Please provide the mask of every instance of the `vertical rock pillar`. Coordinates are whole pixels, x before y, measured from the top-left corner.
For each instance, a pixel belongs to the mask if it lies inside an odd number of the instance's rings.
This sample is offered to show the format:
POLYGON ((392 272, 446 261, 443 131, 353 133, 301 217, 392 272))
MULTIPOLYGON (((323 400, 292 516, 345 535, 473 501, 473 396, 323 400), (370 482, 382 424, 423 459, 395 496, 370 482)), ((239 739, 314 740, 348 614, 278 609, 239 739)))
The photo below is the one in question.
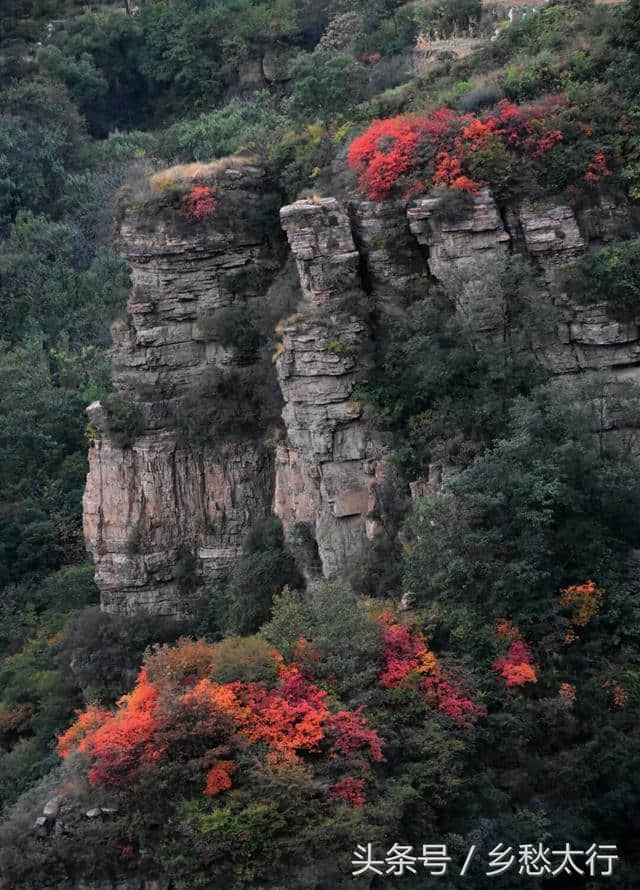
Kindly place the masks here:
POLYGON ((354 390, 370 366, 370 333, 368 327, 368 298, 361 287, 358 257, 346 212, 334 198, 302 200, 281 209, 281 221, 296 260, 303 296, 296 314, 282 323, 280 330, 282 339, 276 358, 277 373, 285 404, 283 412, 287 439, 279 445, 276 457, 275 511, 290 536, 301 528, 316 541, 321 574, 328 579, 347 569, 377 527, 369 518, 375 499, 375 483, 381 479, 385 449, 382 437, 368 428, 354 390))
POLYGON ((89 471, 84 496, 84 528, 87 545, 94 558, 103 611, 128 614, 143 610, 162 615, 181 616, 189 613, 194 599, 234 565, 250 527, 271 513, 274 481, 273 455, 257 437, 193 440, 180 420, 185 400, 198 410, 202 380, 217 370, 230 371, 240 363, 232 351, 204 334, 198 321, 234 304, 252 304, 263 299, 278 269, 271 236, 249 211, 264 199, 265 177, 262 169, 230 160, 206 167, 184 188, 200 187, 215 195, 212 212, 187 219, 170 189, 144 202, 125 196, 119 235, 120 250, 132 267, 132 286, 125 317, 113 327, 112 376, 122 398, 137 407, 141 420, 138 433, 128 447, 120 447, 109 432, 108 418, 99 402, 88 409, 93 433, 89 454, 89 471))

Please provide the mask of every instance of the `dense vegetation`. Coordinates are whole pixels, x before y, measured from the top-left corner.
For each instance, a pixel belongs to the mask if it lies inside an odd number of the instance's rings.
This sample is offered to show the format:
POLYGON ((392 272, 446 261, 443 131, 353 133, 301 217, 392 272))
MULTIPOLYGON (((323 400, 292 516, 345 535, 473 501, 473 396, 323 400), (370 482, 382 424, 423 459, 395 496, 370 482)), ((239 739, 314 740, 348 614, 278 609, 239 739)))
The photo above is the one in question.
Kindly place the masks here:
MULTIPOLYGON (((436 59, 416 75, 407 59, 418 33, 490 34, 497 22, 475 2, 175 0, 126 4, 6 0, 0 31, 0 800, 8 808, 0 837, 2 888, 54 886, 70 875, 170 875, 178 888, 337 887, 350 881, 350 859, 357 844, 446 843, 456 868, 439 880, 443 888, 465 887, 458 870, 470 845, 537 843, 586 849, 592 842, 617 843, 621 858, 612 877, 590 885, 629 889, 638 870, 640 614, 627 558, 640 533, 640 479, 634 457, 640 402, 634 383, 614 387, 606 377, 575 381, 571 399, 534 360, 531 342, 551 324, 534 270, 514 256, 486 278, 507 309, 502 340, 482 347, 450 312, 451 293, 412 294, 380 324, 375 367, 360 394, 372 422, 391 433, 395 471, 381 501, 387 534, 342 581, 305 599, 302 571, 316 558, 301 526, 288 547, 273 519, 255 529, 227 582, 209 590, 190 624, 102 615, 81 535, 81 497, 86 469, 85 405, 101 396, 125 447, 135 435, 139 416, 113 392, 106 353, 110 323, 122 313, 129 283, 127 267, 109 246, 115 193, 128 177, 172 164, 205 161, 244 149, 258 155, 270 172, 276 200, 356 183, 374 200, 446 187, 442 213, 462 213, 468 195, 489 184, 500 203, 560 195, 579 208, 611 195, 640 200, 640 6, 554 2, 460 60, 436 59), (63 788, 69 830, 43 846, 32 825, 39 806, 63 788), (444 495, 420 498, 409 511, 406 488, 435 464, 453 472, 444 495), (86 808, 118 806, 105 818, 86 820, 86 808), (611 415, 629 435, 608 436, 611 415)), ((236 350, 243 363, 238 378, 205 381, 227 408, 216 415, 226 434, 254 425, 261 397, 254 385, 267 325, 244 308, 198 320, 205 334, 236 350)), ((623 321, 635 318, 640 284, 638 239, 623 231, 618 240, 566 270, 569 292, 585 304, 606 302, 623 321)), ((216 209, 215 196, 198 187, 175 198, 185 218, 200 220, 216 209)), ((518 886, 517 870, 491 880, 474 862, 465 886, 518 886)), ((209 420, 197 392, 187 432, 195 442, 209 420)), ((422 886, 423 876, 404 874, 404 886, 422 886)), ((265 225, 278 224, 271 202, 265 225)))

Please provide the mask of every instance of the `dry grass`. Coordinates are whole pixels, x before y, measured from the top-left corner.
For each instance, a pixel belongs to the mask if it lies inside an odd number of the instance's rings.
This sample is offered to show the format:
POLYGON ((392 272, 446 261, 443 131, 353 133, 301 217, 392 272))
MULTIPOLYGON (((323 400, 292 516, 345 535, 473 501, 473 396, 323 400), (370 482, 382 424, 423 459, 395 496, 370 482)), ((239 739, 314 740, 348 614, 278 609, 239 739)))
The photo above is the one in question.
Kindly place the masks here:
POLYGON ((198 162, 177 165, 149 176, 149 185, 153 194, 160 194, 171 188, 193 183, 197 181, 204 182, 209 182, 215 179, 229 169, 237 169, 244 166, 257 163, 256 158, 246 155, 238 155, 217 159, 207 163, 198 162))

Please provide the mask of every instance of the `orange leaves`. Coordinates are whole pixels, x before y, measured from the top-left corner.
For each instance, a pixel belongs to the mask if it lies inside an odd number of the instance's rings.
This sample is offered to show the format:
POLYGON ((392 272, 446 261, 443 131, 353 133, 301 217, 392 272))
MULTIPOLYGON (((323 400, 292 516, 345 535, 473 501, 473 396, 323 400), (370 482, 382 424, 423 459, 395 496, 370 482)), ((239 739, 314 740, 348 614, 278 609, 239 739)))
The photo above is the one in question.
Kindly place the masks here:
POLYGON ((462 133, 462 138, 469 143, 473 150, 485 147, 488 143, 497 126, 496 119, 490 119, 485 121, 475 118, 469 125, 463 128, 462 133))
POLYGON ((235 722, 242 724, 250 718, 250 710, 242 705, 234 689, 235 684, 216 684, 206 677, 182 695, 182 701, 186 704, 204 703, 211 710, 219 710, 231 717, 235 722))
POLYGON ((156 713, 157 691, 148 681, 146 671, 142 669, 132 694, 123 696, 117 703, 118 709, 115 714, 111 714, 83 740, 84 750, 93 757, 94 764, 89 773, 89 779, 92 785, 100 784, 117 785, 130 778, 143 762, 152 762, 160 759, 163 752, 152 745, 154 732, 157 727, 156 713))
POLYGON ((251 741, 266 743, 274 753, 288 760, 296 760, 301 752, 316 753, 325 737, 325 726, 330 716, 326 703, 327 693, 307 681, 296 668, 285 674, 275 689, 269 691, 256 687, 247 691, 251 718, 243 731, 251 741))
POLYGON ((562 698, 571 703, 576 700, 576 687, 572 684, 568 682, 563 682, 560 686, 558 691, 558 695, 562 698))
POLYGON ((57 750, 60 757, 64 759, 75 751, 86 751, 88 737, 103 723, 111 717, 111 712, 106 709, 91 705, 83 712, 79 712, 76 721, 58 738, 57 750))
POLYGON ((419 630, 411 629, 408 624, 391 623, 386 626, 384 632, 383 667, 379 680, 381 686, 391 688, 401 684, 408 677, 413 673, 423 673, 437 668, 437 661, 434 655, 428 652, 423 635, 419 630))
POLYGON ((232 783, 230 775, 235 769, 235 764, 231 761, 221 761, 209 770, 206 777, 205 795, 212 797, 217 795, 231 787, 232 783))
MULTIPOLYGON (((297 665, 285 665, 278 651, 272 654, 281 669, 272 689, 266 681, 217 683, 201 673, 212 669, 216 646, 182 639, 174 650, 163 649, 149 656, 132 692, 122 697, 114 711, 89 707, 58 742, 61 757, 79 749, 91 757, 90 782, 114 787, 135 779, 142 768, 195 760, 206 773, 205 794, 215 797, 231 787, 234 762, 227 758, 232 751, 255 744, 257 756, 270 765, 281 768, 283 764, 301 763, 304 755, 330 754, 331 758, 376 762, 383 760, 380 738, 360 712, 341 711, 332 715, 327 704, 327 693, 309 681, 297 665), (150 674, 157 678, 157 684, 150 682, 150 674)), ((295 654, 310 665, 314 663, 317 655, 304 640, 295 654)))
POLYGON ((527 644, 521 640, 515 640, 511 643, 507 656, 496 659, 492 665, 493 669, 500 672, 508 688, 520 687, 528 683, 537 683, 537 674, 533 662, 533 653, 527 644))
POLYGON ((495 631, 497 635, 505 638, 511 640, 520 638, 521 635, 518 627, 506 619, 500 619, 496 625, 495 631))
POLYGON ((215 663, 215 648, 203 639, 195 640, 186 637, 180 639, 177 646, 161 646, 145 659, 147 673, 151 682, 157 685, 166 681, 173 684, 192 682, 209 675, 214 667, 215 663))
POLYGON ((500 619, 497 624, 495 630, 497 635, 510 642, 510 646, 506 656, 496 659, 492 665, 493 669, 500 672, 508 688, 520 687, 529 683, 537 683, 537 674, 531 649, 522 639, 518 627, 506 619, 500 619))
POLYGON ((521 662, 511 663, 507 661, 501 669, 507 686, 511 688, 522 686, 528 683, 537 683, 537 675, 533 666, 526 662, 521 662))
MULTIPOLYGON (((573 585, 561 591, 562 596, 558 604, 558 609, 567 608, 571 609, 570 625, 583 627, 597 615, 601 607, 604 589, 599 588, 592 579, 581 585, 573 585)), ((565 643, 575 640, 575 633, 570 641, 565 638, 565 643)))

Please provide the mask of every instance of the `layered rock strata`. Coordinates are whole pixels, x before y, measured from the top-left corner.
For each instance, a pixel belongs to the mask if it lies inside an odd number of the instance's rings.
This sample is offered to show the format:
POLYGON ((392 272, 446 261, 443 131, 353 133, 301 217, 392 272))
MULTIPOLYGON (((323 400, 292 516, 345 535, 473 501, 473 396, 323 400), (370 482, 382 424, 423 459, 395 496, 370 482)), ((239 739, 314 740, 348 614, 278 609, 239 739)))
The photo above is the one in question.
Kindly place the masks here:
POLYGON ((452 219, 442 218, 438 213, 441 199, 437 197, 425 197, 414 202, 407 210, 410 230, 419 242, 428 251, 428 266, 433 277, 443 284, 454 297, 457 311, 462 318, 471 322, 478 333, 493 331, 499 324, 501 308, 492 291, 489 270, 492 264, 506 256, 510 241, 497 207, 489 191, 485 189, 472 197, 469 210, 452 219))
POLYGON ((259 441, 217 441, 205 444, 190 442, 179 422, 183 405, 213 368, 234 368, 234 351, 204 338, 199 321, 232 304, 256 302, 266 292, 278 268, 272 240, 261 225, 250 222, 248 211, 264 199, 264 171, 249 165, 219 169, 207 185, 215 194, 216 210, 205 218, 186 219, 175 206, 156 201, 150 209, 138 208, 128 199, 119 230, 120 248, 132 267, 132 287, 125 319, 114 326, 113 379, 121 394, 139 407, 142 433, 125 449, 114 443, 101 405, 95 402, 88 411, 95 434, 89 452, 89 470, 84 497, 84 531, 94 561, 103 610, 125 614, 142 609, 159 614, 179 616, 188 612, 191 600, 206 583, 219 579, 236 559, 250 526, 271 512, 273 489, 273 457, 259 441))
POLYGON ((554 373, 560 374, 591 370, 618 369, 624 374, 640 362, 640 333, 637 320, 621 321, 613 318, 607 304, 579 305, 568 297, 563 281, 565 270, 589 249, 615 237, 620 230, 628 232, 633 228, 628 207, 607 200, 578 216, 571 207, 560 203, 537 206, 527 203, 508 209, 505 223, 489 191, 483 190, 473 197, 472 208, 458 219, 447 221, 437 218, 438 197, 419 198, 408 207, 407 214, 411 231, 428 252, 428 263, 431 274, 453 293, 457 311, 481 334, 489 334, 499 326, 501 310, 491 279, 491 269, 510 251, 520 251, 533 260, 543 274, 547 290, 540 293, 540 301, 548 300, 555 316, 557 337, 541 346, 541 355, 554 373))
POLYGON ((407 224, 403 204, 399 202, 352 201, 349 207, 355 243, 361 259, 360 269, 364 287, 372 295, 377 312, 384 316, 385 310, 397 305, 407 305, 414 299, 424 297, 431 281, 431 276, 423 244, 417 242, 407 224))
MULTIPOLYGON (((175 205, 157 203, 154 212, 127 201, 120 227, 121 250, 132 266, 132 289, 125 319, 114 326, 113 377, 120 392, 139 406, 142 432, 124 449, 109 435, 102 405, 91 405, 90 416, 94 429, 84 507, 85 532, 94 560, 104 610, 125 613, 144 609, 161 614, 186 615, 200 589, 222 577, 236 561, 248 530, 273 510, 293 541, 300 531, 317 556, 306 568, 308 580, 345 571, 375 533, 376 488, 383 475, 386 441, 364 421, 356 390, 371 366, 372 324, 386 324, 387 313, 426 294, 436 282, 452 293, 456 310, 481 338, 493 336, 503 313, 490 277, 511 251, 522 252, 537 264, 546 283, 539 297, 553 307, 557 336, 540 353, 557 374, 613 369, 617 380, 637 379, 640 362, 640 334, 637 321, 614 319, 606 305, 586 306, 570 301, 563 283, 564 269, 591 248, 634 229, 626 206, 607 201, 578 215, 563 204, 521 205, 501 214, 488 190, 480 191, 458 216, 441 212, 438 196, 425 196, 408 205, 355 201, 343 206, 332 198, 302 200, 281 209, 280 218, 298 271, 300 299, 295 312, 280 324, 273 385, 282 392, 284 432, 274 455, 253 435, 207 444, 190 442, 179 422, 183 406, 212 371, 232 371, 240 362, 234 350, 208 335, 201 320, 237 303, 273 310, 282 290, 294 293, 277 239, 259 222, 265 187, 264 171, 245 162, 217 168, 211 183, 218 203, 207 219, 185 220, 175 205)), ((437 489, 443 468, 436 466, 427 486, 437 489)))
POLYGON ((375 503, 375 487, 383 471, 384 443, 365 423, 354 390, 367 371, 371 341, 367 320, 369 304, 359 273, 359 254, 356 250, 347 213, 334 198, 299 201, 281 210, 281 220, 297 263, 303 297, 297 313, 280 326, 282 342, 275 362, 285 405, 283 412, 287 439, 277 447, 275 509, 289 535, 301 523, 316 541, 322 575, 328 579, 347 568, 376 529, 368 517, 375 503))

